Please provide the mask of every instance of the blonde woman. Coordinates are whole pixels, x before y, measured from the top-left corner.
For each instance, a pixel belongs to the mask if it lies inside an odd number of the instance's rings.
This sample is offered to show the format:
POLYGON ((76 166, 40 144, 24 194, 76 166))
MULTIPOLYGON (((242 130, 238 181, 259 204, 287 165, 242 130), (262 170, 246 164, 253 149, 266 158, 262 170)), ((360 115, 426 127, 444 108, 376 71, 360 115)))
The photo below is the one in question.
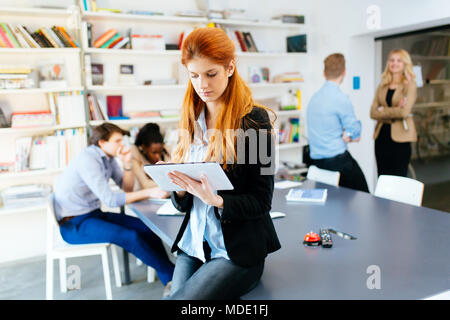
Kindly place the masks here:
POLYGON ((377 89, 371 108, 370 115, 372 119, 377 120, 374 134, 375 144, 375 152, 378 171, 378 175, 388 175, 407 176, 407 170, 411 155, 411 142, 417 141, 417 136, 411 112, 417 96, 417 91, 412 62, 409 53, 402 49, 397 49, 390 52, 385 70, 382 75, 382 80, 377 89))

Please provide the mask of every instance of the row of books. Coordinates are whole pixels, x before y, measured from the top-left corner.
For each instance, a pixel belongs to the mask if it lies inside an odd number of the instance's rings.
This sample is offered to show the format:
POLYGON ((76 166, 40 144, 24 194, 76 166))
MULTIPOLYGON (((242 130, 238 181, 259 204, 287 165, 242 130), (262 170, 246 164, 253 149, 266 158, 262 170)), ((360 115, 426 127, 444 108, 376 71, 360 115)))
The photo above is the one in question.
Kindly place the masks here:
POLYGON ((30 31, 27 27, 19 24, 15 25, 7 23, 0 23, 0 47, 5 48, 51 48, 80 47, 68 33, 65 28, 61 26, 44 27, 38 28, 35 32, 30 31))
POLYGON ((288 121, 281 124, 280 127, 278 135, 278 143, 282 144, 283 143, 295 143, 300 141, 300 123, 299 118, 290 118, 288 121))
POLYGON ((27 128, 48 126, 57 125, 69 126, 74 125, 80 126, 79 125, 85 122, 84 104, 82 91, 78 91, 74 92, 70 92, 48 93, 48 97, 49 109, 45 110, 31 111, 13 112, 11 115, 11 128, 27 128))
POLYGON ((106 109, 102 99, 98 98, 95 94, 89 93, 87 96, 89 111, 89 116, 90 120, 94 121, 99 120, 119 120, 128 119, 151 118, 157 117, 160 118, 174 118, 178 117, 178 111, 174 110, 165 110, 157 111, 159 110, 147 111, 132 111, 124 113, 122 109, 122 96, 106 96, 106 109))
POLYGON ((11 186, 1 191, 0 194, 3 204, 3 208, 22 208, 26 206, 41 204, 45 203, 46 200, 51 191, 51 186, 43 184, 28 184, 24 185, 11 186))
POLYGON ((229 28, 222 24, 218 23, 211 22, 206 25, 209 27, 215 27, 220 28, 225 31, 230 38, 234 41, 237 52, 259 52, 257 48, 256 44, 252 35, 250 32, 245 32, 238 30, 233 30, 229 28))
POLYGON ((93 47, 100 48, 119 49, 125 46, 129 43, 130 39, 130 37, 125 36, 125 37, 118 33, 116 29, 114 28, 108 30, 96 39, 92 44, 93 47))
POLYGON ((57 130, 54 135, 37 137, 23 137, 19 138, 15 141, 16 159, 14 168, 16 172, 20 172, 32 170, 55 169, 60 169, 65 168, 68 164, 81 150, 87 146, 86 134, 83 128, 73 129, 57 130))
POLYGON ((0 89, 16 89, 31 88, 35 85, 34 81, 30 76, 32 70, 31 67, 24 65, 6 65, 4 66, 0 66, 0 89))
POLYGON ((450 44, 449 37, 437 37, 435 38, 418 41, 413 44, 411 48, 411 54, 423 55, 428 56, 450 56, 450 44))

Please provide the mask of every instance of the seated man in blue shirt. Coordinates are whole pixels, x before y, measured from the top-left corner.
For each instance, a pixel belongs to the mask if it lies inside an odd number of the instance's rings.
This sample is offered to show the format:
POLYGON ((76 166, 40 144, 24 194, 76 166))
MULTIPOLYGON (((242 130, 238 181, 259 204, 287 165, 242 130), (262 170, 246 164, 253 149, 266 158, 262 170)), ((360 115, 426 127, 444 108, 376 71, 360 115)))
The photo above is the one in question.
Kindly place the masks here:
POLYGON ((103 243, 113 243, 125 249, 156 270, 157 275, 164 285, 171 281, 174 269, 174 265, 170 261, 160 239, 139 219, 131 216, 100 211, 102 203, 111 208, 122 206, 128 203, 149 198, 164 197, 164 194, 158 194, 159 190, 148 189, 132 192, 135 182, 135 178, 131 168, 132 162, 131 152, 123 146, 123 135, 128 133, 112 123, 105 123, 97 127, 93 128, 89 146, 81 151, 69 164, 60 177, 55 187, 55 209, 63 239, 69 243, 74 244, 103 243), (113 192, 109 185, 110 178, 125 191, 113 192), (115 159, 116 156, 122 160, 124 173, 119 167, 115 159))
POLYGON ((345 59, 343 55, 338 52, 327 57, 324 62, 324 74, 326 81, 324 85, 312 97, 308 105, 306 116, 309 145, 310 145, 310 157, 313 164, 320 168, 340 172, 340 181, 338 185, 362 191, 369 192, 365 177, 358 164, 353 158, 347 150, 347 143, 360 141, 361 123, 355 116, 353 106, 349 98, 340 90, 339 86, 342 82, 345 76, 345 59))

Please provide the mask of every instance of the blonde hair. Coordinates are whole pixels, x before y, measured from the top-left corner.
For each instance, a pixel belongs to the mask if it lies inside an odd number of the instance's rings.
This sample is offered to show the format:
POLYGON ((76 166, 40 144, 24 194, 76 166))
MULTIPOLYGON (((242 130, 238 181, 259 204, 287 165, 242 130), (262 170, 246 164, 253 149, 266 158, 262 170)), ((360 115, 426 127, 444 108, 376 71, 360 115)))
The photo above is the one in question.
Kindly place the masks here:
POLYGON ((402 49, 393 49, 389 54, 388 61, 386 62, 386 66, 384 71, 380 78, 382 78, 381 83, 382 86, 386 86, 390 84, 393 78, 392 74, 389 69, 389 61, 393 54, 399 54, 400 58, 404 64, 404 69, 402 75, 402 82, 405 84, 409 83, 409 81, 415 79, 415 75, 413 70, 413 66, 411 58, 409 54, 406 50, 402 49))
MULTIPOLYGON (((256 104, 252 97, 252 92, 235 69, 233 74, 229 77, 229 83, 222 96, 222 106, 217 117, 215 126, 216 132, 222 133, 222 137, 213 136, 210 141, 206 154, 205 161, 214 161, 223 163, 223 169, 227 168, 227 163, 236 159, 236 139, 227 129, 235 130, 241 128, 241 122, 245 116, 251 112, 254 106, 258 106, 271 111, 269 108, 256 104), (232 157, 227 159, 227 155, 232 157)), ((235 47, 233 42, 222 29, 215 28, 199 28, 192 31, 182 44, 182 53, 181 62, 185 67, 188 62, 197 57, 206 57, 212 61, 223 66, 227 66, 230 62, 235 60, 235 47)), ((186 155, 190 151, 190 147, 194 134, 194 130, 195 122, 204 107, 205 103, 200 99, 191 83, 189 81, 182 105, 181 114, 179 124, 180 133, 185 133, 179 136, 179 140, 172 157, 172 162, 183 162, 186 155)))

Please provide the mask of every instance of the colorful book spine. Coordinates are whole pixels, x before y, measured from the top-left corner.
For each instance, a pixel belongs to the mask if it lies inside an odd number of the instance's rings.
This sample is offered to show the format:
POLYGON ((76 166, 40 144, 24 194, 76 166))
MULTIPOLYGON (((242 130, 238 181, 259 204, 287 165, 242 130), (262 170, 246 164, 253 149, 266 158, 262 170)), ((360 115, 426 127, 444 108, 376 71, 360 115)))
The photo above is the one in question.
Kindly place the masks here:
POLYGON ((41 28, 37 31, 40 32, 42 34, 51 45, 52 46, 55 48, 59 48, 60 47, 58 43, 52 38, 45 28, 41 28))
POLYGON ((117 33, 117 30, 115 29, 109 29, 109 30, 100 36, 94 43, 94 47, 99 48, 111 38, 117 33))
POLYGON ((119 37, 120 39, 120 34, 116 33, 116 34, 101 46, 100 48, 108 48, 111 44, 112 43, 118 39, 119 37))
POLYGON ((38 48, 39 46, 37 42, 33 39, 29 33, 25 31, 25 30, 21 25, 17 25, 16 28, 18 33, 20 33, 31 48, 38 48))
POLYGON ((1 36, 3 40, 9 48, 14 48, 14 46, 8 37, 6 32, 5 31, 1 23, 0 25, 0 36, 1 36))
POLYGON ((5 32, 11 40, 12 43, 15 48, 19 48, 21 47, 17 40, 13 34, 11 30, 10 30, 8 25, 4 23, 0 23, 5 32))
POLYGON ((46 27, 45 30, 52 38, 58 45, 59 47, 64 48, 65 46, 65 45, 52 29, 46 27))
POLYGON ((109 45, 108 48, 112 48, 117 44, 124 39, 121 35, 119 38, 118 38, 109 45))
POLYGON ((71 46, 75 48, 78 47, 79 47, 75 42, 70 36, 67 32, 64 27, 58 26, 56 26, 56 29, 60 31, 63 36, 64 36, 71 46))

